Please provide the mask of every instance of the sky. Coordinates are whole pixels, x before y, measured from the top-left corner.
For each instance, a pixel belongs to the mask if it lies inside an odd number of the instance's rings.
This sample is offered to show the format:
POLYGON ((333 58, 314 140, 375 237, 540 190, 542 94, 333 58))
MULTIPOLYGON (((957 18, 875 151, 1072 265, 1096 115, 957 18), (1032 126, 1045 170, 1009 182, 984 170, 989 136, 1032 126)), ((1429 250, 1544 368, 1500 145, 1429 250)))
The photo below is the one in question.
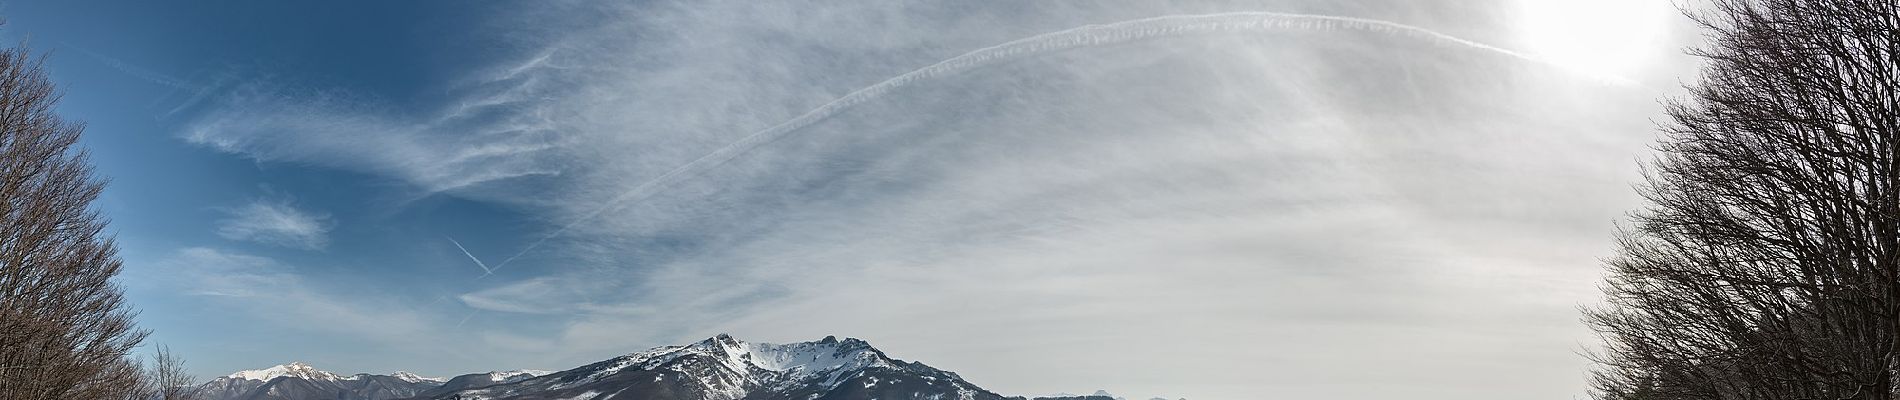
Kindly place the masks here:
POLYGON ((896 357, 950 370, 1005 396, 1105 390, 1133 398, 1245 399, 1271 397, 1462 399, 1583 398, 1593 336, 1577 311, 1592 304, 1616 224, 1642 204, 1635 191, 1664 99, 1695 78, 1697 62, 1682 52, 1701 40, 1693 25, 1662 0, 1127 2, 380 1, 164 2, 72 0, 5 3, 0 36, 47 54, 53 79, 66 91, 60 113, 89 124, 84 144, 110 187, 96 206, 110 219, 127 268, 121 279, 153 344, 172 347, 204 379, 298 360, 338 373, 409 371, 434 376, 524 368, 559 370, 639 350, 727 333, 748 341, 785 342, 858 336, 896 357))

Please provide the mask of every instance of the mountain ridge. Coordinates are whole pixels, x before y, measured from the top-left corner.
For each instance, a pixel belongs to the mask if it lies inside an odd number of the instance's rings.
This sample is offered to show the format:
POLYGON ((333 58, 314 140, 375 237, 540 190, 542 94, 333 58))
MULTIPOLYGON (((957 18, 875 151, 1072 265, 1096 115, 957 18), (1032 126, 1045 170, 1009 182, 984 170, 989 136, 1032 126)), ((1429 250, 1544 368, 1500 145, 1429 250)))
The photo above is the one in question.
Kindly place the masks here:
POLYGON ((1095 395, 1068 397, 1002 396, 963 379, 960 375, 921 363, 893 358, 862 339, 830 336, 814 341, 787 343, 746 342, 723 333, 691 344, 664 346, 633 352, 561 371, 515 370, 465 374, 449 378, 429 378, 399 371, 388 375, 358 374, 345 377, 298 361, 259 370, 239 371, 198 386, 207 400, 605 400, 611 399, 696 400, 861 400, 884 399, 982 400, 1119 400, 1099 390, 1095 395))

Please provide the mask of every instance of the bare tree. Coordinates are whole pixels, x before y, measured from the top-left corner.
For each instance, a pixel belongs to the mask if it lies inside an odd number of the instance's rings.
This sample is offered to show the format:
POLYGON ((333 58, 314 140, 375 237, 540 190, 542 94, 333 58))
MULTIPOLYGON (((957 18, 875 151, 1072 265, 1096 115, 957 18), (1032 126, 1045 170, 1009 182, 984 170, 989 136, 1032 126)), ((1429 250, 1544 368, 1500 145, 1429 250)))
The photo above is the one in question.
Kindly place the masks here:
POLYGON ((168 347, 161 346, 154 349, 151 366, 147 369, 145 378, 150 387, 151 395, 146 397, 153 400, 197 400, 201 398, 198 387, 194 386, 196 378, 185 371, 184 360, 171 351, 168 347))
POLYGON ((1703 77, 1686 98, 1670 102, 1660 158, 1653 163, 1644 195, 1654 205, 1633 214, 1634 224, 1619 234, 1619 254, 1608 261, 1607 306, 1586 311, 1586 318, 1606 341, 1593 382, 1598 399, 1894 399, 1900 395, 1895 378, 1900 356, 1900 161, 1900 7, 1892 0, 1714 0, 1708 13, 1693 15, 1709 33, 1710 45, 1693 53, 1707 61, 1703 77))
POLYGON ((22 48, 0 50, 0 400, 69 399, 129 399, 141 396, 141 376, 137 362, 127 355, 147 334, 136 328, 121 289, 111 280, 122 268, 112 239, 102 232, 107 222, 89 205, 100 194, 104 183, 94 176, 85 152, 73 147, 83 131, 83 125, 60 118, 53 110, 59 95, 43 69, 43 61, 22 48))

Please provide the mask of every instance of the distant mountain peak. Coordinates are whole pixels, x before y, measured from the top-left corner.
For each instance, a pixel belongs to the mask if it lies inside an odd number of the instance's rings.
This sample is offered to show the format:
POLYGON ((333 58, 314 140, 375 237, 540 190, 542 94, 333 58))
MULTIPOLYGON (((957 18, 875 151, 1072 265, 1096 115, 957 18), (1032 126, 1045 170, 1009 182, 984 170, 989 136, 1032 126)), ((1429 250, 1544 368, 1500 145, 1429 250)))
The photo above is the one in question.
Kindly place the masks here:
POLYGON ((413 383, 427 382, 440 383, 446 382, 447 378, 433 377, 425 377, 405 371, 398 371, 389 375, 392 377, 413 383))
POLYGON ((538 378, 480 388, 443 392, 434 399, 562 398, 586 397, 588 393, 626 393, 619 397, 694 398, 729 400, 762 396, 766 398, 818 398, 830 394, 840 399, 911 397, 927 393, 946 399, 999 400, 1003 398, 964 381, 953 373, 891 358, 861 339, 829 337, 815 341, 782 344, 746 341, 723 333, 687 345, 657 347, 538 378))
POLYGON ((228 378, 267 381, 280 377, 286 376, 314 380, 338 380, 343 378, 339 375, 325 371, 319 370, 306 363, 299 361, 289 363, 258 370, 252 370, 240 371, 227 376, 228 378))
POLYGON ((430 389, 443 386, 447 379, 426 377, 407 372, 398 372, 388 375, 362 373, 346 376, 320 370, 304 362, 293 362, 264 369, 242 371, 218 378, 199 386, 198 391, 203 398, 214 400, 308 400, 341 398, 371 400, 389 400, 415 397, 430 389))
POLYGON ((747 375, 753 368, 771 372, 801 372, 812 373, 828 371, 844 372, 872 367, 895 367, 897 363, 864 341, 853 338, 839 340, 832 336, 817 341, 782 344, 743 341, 728 334, 722 333, 688 346, 672 348, 666 347, 632 355, 635 360, 665 362, 680 357, 691 355, 709 356, 719 360, 735 371, 747 375))
POLYGON ((1126 400, 1126 398, 1120 397, 1116 397, 1105 390, 1097 390, 1091 394, 1083 395, 1064 393, 1059 393, 1043 396, 1032 397, 1028 400, 1126 400))
POLYGON ((522 379, 548 375, 554 372, 549 371, 525 369, 516 369, 518 370, 500 371, 492 371, 488 373, 489 379, 495 382, 510 382, 522 379))

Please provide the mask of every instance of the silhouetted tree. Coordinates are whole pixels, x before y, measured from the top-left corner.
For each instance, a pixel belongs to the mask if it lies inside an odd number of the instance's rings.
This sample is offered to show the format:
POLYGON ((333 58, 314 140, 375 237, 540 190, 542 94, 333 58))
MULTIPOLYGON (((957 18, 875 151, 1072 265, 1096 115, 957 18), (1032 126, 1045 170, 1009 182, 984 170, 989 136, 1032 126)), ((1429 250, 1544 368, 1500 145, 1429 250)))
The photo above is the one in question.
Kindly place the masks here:
POLYGON ((1588 310, 1586 318, 1607 342, 1592 384, 1599 399, 1895 399, 1900 343, 1900 192, 1900 57, 1900 8, 1894 0, 1714 0, 1708 13, 1693 15, 1709 33, 1710 44, 1692 53, 1707 61, 1703 75, 1686 98, 1670 102, 1659 159, 1654 162, 1643 194, 1654 205, 1633 214, 1634 223, 1619 234, 1619 254, 1608 261, 1607 306, 1588 310))
POLYGON ((22 48, 0 50, 0 400, 71 399, 130 399, 145 395, 139 365, 127 355, 147 334, 136 328, 121 289, 110 280, 122 269, 114 243, 103 231, 107 222, 89 206, 103 188, 103 182, 94 176, 85 152, 73 147, 83 131, 83 125, 60 118, 53 110, 59 96, 42 67, 42 60, 22 48))
POLYGON ((159 346, 154 351, 151 364, 146 371, 145 381, 151 394, 145 398, 156 400, 196 400, 201 398, 199 388, 195 386, 195 378, 185 370, 183 359, 164 346, 159 346))

